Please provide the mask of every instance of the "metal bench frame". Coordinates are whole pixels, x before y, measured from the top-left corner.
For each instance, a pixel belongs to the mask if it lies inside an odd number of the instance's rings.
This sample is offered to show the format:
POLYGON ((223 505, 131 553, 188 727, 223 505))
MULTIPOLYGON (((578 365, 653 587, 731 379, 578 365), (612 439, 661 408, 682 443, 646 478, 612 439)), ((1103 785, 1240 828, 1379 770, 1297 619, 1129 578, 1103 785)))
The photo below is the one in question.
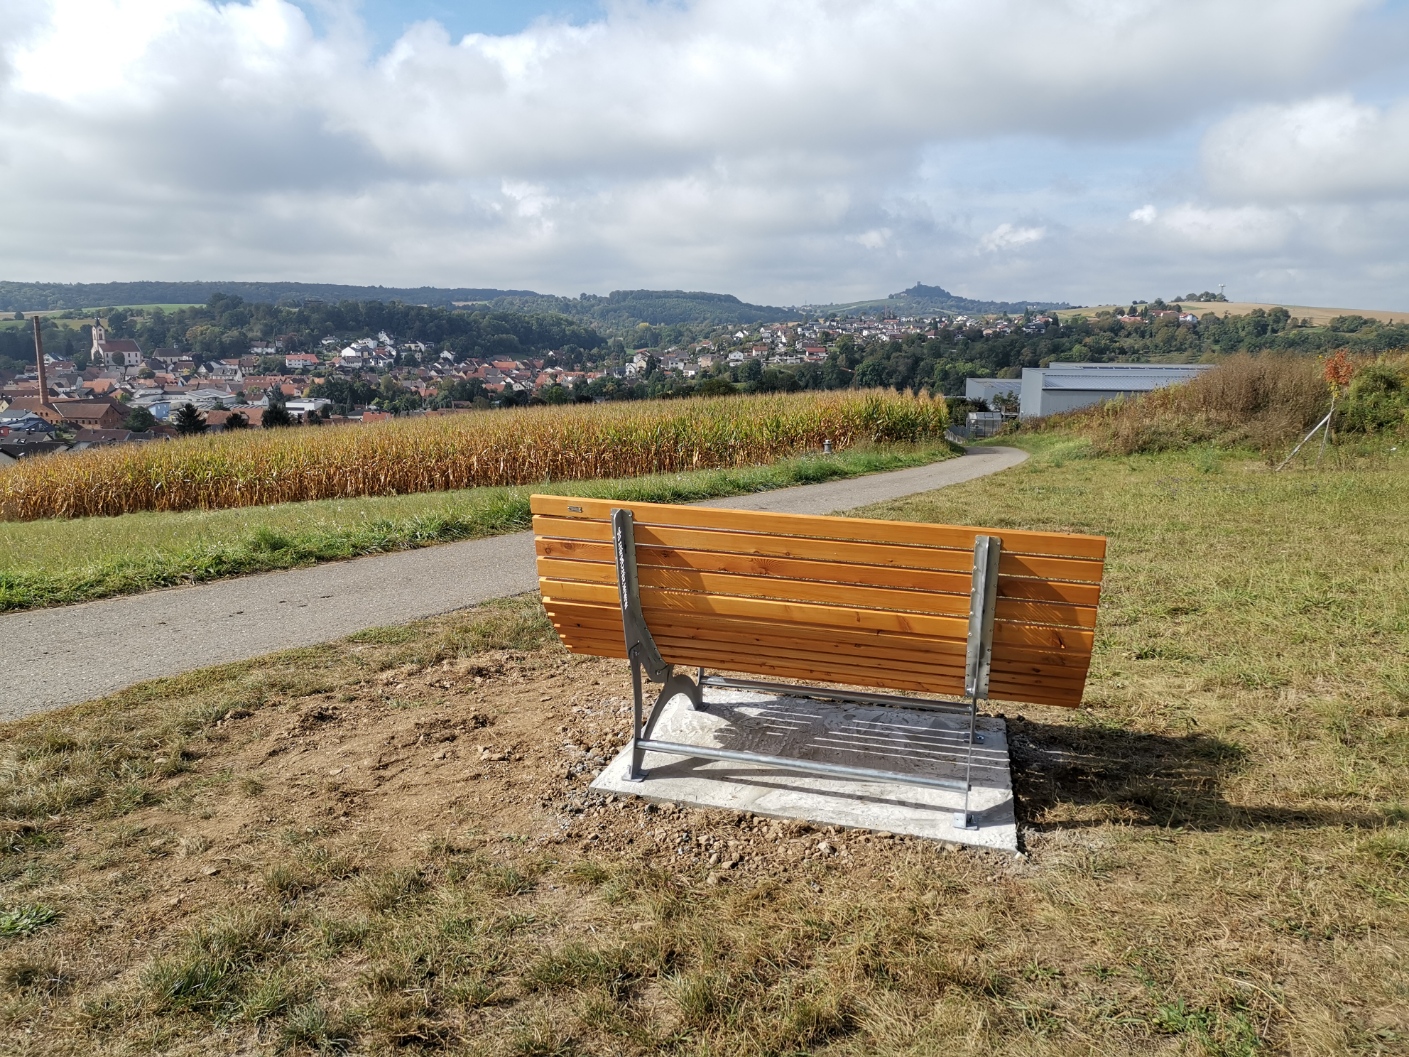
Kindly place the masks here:
POLYGON ((647 777, 643 762, 647 751, 695 759, 753 763, 813 774, 897 782, 964 793, 963 808, 954 815, 955 828, 977 829, 970 807, 974 745, 983 739, 975 730, 979 702, 988 698, 1001 537, 978 534, 975 539, 966 655, 965 702, 859 692, 822 687, 707 676, 702 666, 694 679, 680 673, 662 659, 645 619, 640 600, 633 513, 629 509, 613 508, 611 514, 619 597, 627 653, 631 666, 634 701, 629 780, 639 783, 647 777), (651 735, 666 703, 682 693, 696 710, 706 710, 703 692, 706 686, 772 692, 793 696, 903 708, 968 714, 964 781, 959 781, 747 752, 655 740, 651 735), (643 675, 653 683, 664 684, 648 714, 645 709, 643 675))

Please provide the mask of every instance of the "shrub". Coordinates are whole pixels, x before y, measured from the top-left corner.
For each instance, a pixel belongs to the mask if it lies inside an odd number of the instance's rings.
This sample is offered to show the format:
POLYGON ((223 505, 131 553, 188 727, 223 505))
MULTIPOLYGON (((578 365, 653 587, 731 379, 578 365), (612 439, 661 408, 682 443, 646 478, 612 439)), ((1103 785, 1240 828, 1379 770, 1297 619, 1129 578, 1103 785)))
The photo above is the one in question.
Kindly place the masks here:
POLYGON ((1366 433, 1393 432, 1404 428, 1409 422, 1409 374, 1403 364, 1382 359, 1360 367, 1353 377, 1345 397, 1338 408, 1334 423, 1337 429, 1347 432, 1366 433))

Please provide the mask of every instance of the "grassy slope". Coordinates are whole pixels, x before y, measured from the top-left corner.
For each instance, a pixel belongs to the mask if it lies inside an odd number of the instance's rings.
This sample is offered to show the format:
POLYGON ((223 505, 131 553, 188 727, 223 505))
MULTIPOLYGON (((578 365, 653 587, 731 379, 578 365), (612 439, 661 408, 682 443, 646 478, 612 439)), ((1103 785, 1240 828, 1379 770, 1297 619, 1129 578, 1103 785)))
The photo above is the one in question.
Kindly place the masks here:
POLYGON ((484 536, 526 528, 529 522, 528 497, 534 490, 670 502, 743 494, 923 464, 952 457, 952 448, 942 445, 855 449, 829 456, 786 460, 773 465, 609 481, 471 490, 178 513, 138 513, 119 517, 0 523, 0 611, 69 603, 162 587, 484 536))
MULTIPOLYGON (((1003 475, 869 510, 891 516, 1103 532, 1112 539, 1089 707, 1079 714, 1007 706, 1026 861, 842 836, 852 857, 808 860, 782 878, 743 872, 710 887, 704 865, 663 870, 650 856, 649 814, 635 844, 590 843, 593 827, 640 810, 634 801, 567 815, 572 842, 545 844, 486 810, 437 837, 416 817, 378 826, 334 778, 312 778, 341 808, 309 817, 278 796, 279 732, 362 703, 386 717, 488 708, 509 699, 558 701, 616 673, 600 693, 623 693, 620 665, 567 657, 550 644, 536 606, 511 604, 135 688, 115 698, 0 728, 0 796, 12 850, 0 857, 0 911, 15 911, 14 940, 0 942, 1 1022, 27 1053, 235 1051, 256 1038, 268 1047, 492 1053, 1010 1053, 1371 1054, 1405 1052, 1409 1030, 1409 459, 1385 453, 1274 478, 1259 462, 1210 453, 1090 460, 1082 444, 1042 436, 1029 463, 1003 475), (487 650, 509 647, 519 668, 500 686, 487 650)), ((743 838, 733 815, 693 813, 670 827, 743 838)), ((518 780, 549 791, 572 783, 531 751, 518 780)), ((547 792, 539 831, 554 834, 563 800, 547 792)))
MULTIPOLYGON (((1213 312, 1220 316, 1227 314, 1235 316, 1247 315, 1255 309, 1269 310, 1275 307, 1285 307, 1296 319, 1309 318, 1314 326, 1322 326, 1339 315, 1358 315, 1379 320, 1383 322, 1404 321, 1409 315, 1406 311, 1305 306, 1282 303, 1173 301, 1182 305, 1185 310, 1201 316, 1207 312, 1213 312)), ((1067 317, 1080 314, 1090 317, 1103 309, 1120 313, 1130 306, 1128 302, 1120 305, 1099 305, 1061 311, 1060 316, 1067 317)))
MULTIPOLYGON (((157 309, 170 313, 183 308, 200 306, 181 304, 99 306, 105 308, 110 307, 145 314, 157 309)), ((0 329, 12 327, 30 327, 29 317, 36 314, 47 317, 57 316, 68 309, 51 309, 53 310, 25 311, 25 320, 14 320, 10 318, 0 319, 0 329)), ((58 319, 54 321, 57 325, 76 330, 92 322, 92 315, 86 315, 75 319, 58 319)), ((91 311, 96 314, 99 307, 94 307, 91 311)), ((6 312, 5 317, 12 317, 13 313, 6 312)))

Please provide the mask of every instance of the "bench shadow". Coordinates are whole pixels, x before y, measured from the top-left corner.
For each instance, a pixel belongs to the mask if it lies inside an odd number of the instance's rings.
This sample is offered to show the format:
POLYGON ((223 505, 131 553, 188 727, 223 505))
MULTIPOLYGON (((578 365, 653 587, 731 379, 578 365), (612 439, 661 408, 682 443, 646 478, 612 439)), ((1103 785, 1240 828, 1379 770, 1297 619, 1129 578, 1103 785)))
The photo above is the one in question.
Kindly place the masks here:
POLYGON ((1040 828, 1070 829, 1117 823, 1131 825, 1202 830, 1344 827, 1379 827, 1385 823, 1382 814, 1335 809, 1232 804, 1224 797, 1224 784, 1247 765, 1247 751, 1235 743, 1196 730, 1182 735, 1153 734, 1116 728, 1050 724, 1020 716, 1007 719, 1018 823, 1040 828), (1068 818, 1063 808, 1080 808, 1081 818, 1068 818))

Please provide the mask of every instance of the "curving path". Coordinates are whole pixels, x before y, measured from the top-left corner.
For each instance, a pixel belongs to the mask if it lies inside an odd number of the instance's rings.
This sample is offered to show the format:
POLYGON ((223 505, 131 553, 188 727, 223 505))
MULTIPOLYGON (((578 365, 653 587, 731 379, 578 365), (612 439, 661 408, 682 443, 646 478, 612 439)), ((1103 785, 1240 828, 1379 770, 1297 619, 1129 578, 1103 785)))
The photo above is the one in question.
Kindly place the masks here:
MULTIPOLYGON (((402 623, 533 590, 537 583, 531 532, 511 534, 74 605, 0 616, 0 722, 111 693, 141 681, 328 641, 372 627, 402 623)), ((1026 453, 1012 448, 980 447, 959 458, 922 467, 710 501, 702 505, 779 512, 827 514, 960 483, 1006 469, 1027 459, 1026 453)))

